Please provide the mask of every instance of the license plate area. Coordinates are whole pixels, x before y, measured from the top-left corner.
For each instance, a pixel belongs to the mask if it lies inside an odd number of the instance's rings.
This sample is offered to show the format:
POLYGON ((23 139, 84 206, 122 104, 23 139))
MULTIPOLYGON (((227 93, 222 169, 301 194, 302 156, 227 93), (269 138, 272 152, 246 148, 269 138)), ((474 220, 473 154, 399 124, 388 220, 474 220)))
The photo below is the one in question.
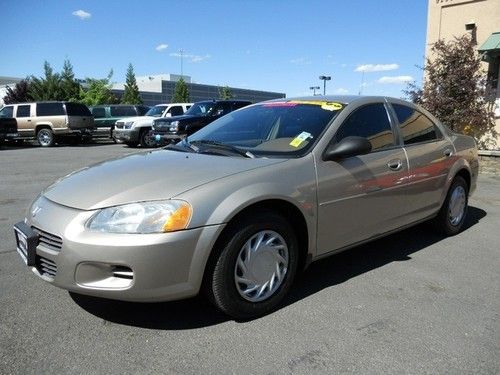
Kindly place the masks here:
POLYGON ((38 244, 39 239, 37 234, 24 222, 20 222, 14 225, 14 230, 16 241, 16 249, 26 265, 31 266, 35 266, 36 254, 36 248, 38 244))

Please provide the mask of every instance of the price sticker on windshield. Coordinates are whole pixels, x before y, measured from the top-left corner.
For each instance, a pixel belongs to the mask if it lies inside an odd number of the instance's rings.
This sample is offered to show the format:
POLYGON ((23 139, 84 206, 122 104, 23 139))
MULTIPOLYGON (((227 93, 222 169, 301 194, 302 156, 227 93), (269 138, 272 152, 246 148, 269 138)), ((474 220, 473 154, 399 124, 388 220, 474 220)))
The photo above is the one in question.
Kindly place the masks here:
POLYGON ((313 138, 311 134, 307 132, 302 132, 297 136, 290 142, 290 146, 297 148, 298 147, 305 141, 308 139, 313 138))

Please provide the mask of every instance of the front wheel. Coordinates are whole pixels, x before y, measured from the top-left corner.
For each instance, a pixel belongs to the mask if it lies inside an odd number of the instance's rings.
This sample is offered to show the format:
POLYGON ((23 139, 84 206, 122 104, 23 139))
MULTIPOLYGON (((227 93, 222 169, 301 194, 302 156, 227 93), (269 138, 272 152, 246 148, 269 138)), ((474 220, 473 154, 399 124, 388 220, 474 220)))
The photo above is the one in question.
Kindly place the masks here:
POLYGON ((37 140, 40 146, 45 147, 50 147, 54 145, 55 143, 55 136, 51 129, 47 128, 43 128, 38 130, 37 135, 37 140))
POLYGON ((463 226, 466 217, 468 205, 468 186, 465 180, 460 176, 456 176, 452 182, 442 207, 434 221, 434 225, 436 229, 446 235, 451 236, 460 232, 463 226))
POLYGON ((296 273, 298 261, 298 242, 293 230, 287 220, 280 215, 270 211, 260 211, 236 223, 233 223, 224 237, 220 254, 209 271, 209 276, 205 286, 208 296, 220 310, 233 317, 239 319, 255 318, 267 314, 276 308, 290 289, 296 273))
POLYGON ((146 148, 150 148, 155 147, 158 145, 154 138, 152 134, 152 130, 150 129, 143 129, 141 132, 140 139, 140 143, 141 147, 146 148))

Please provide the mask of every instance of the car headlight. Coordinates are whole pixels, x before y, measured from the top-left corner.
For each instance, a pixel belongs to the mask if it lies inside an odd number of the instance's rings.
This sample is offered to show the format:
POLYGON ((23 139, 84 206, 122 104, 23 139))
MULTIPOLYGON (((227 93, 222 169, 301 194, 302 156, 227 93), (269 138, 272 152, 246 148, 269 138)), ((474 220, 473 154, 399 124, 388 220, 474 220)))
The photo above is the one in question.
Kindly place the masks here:
POLYGON ((131 129, 133 127, 134 123, 134 121, 128 121, 130 122, 125 122, 123 126, 124 129, 131 129))
POLYGON ((135 203, 101 209, 88 221, 86 226, 89 230, 102 232, 117 233, 155 233, 170 232, 185 229, 188 225, 192 215, 192 208, 190 204, 181 200, 168 200, 166 201, 155 201, 135 203))
POLYGON ((174 132, 178 131, 179 125, 179 121, 175 121, 171 122, 171 123, 169 127, 169 131, 174 132))

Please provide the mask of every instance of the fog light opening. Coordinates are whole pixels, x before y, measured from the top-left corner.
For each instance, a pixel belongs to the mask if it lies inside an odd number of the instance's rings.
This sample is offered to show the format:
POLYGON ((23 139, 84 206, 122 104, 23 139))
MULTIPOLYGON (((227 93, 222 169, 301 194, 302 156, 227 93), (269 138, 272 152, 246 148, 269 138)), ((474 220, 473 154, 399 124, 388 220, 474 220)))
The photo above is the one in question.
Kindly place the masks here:
POLYGON ((133 272, 130 267, 122 266, 113 266, 112 269, 112 273, 114 277, 119 278, 131 280, 133 279, 133 272))

